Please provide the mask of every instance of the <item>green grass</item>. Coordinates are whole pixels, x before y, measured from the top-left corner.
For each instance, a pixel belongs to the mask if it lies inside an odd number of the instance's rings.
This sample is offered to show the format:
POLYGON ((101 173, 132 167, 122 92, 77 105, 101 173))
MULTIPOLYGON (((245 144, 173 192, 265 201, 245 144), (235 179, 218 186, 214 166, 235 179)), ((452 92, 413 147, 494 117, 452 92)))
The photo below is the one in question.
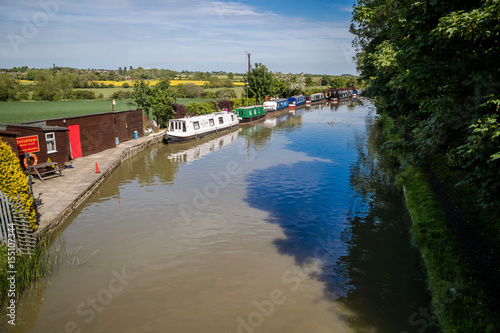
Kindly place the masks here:
POLYGON ((73 89, 76 90, 89 90, 95 92, 98 97, 100 95, 98 94, 103 94, 103 97, 107 99, 109 99, 111 95, 115 92, 120 90, 127 91, 133 91, 133 89, 132 87, 128 88, 119 87, 116 87, 112 88, 83 88, 73 89))
POLYGON ((412 243, 420 250, 427 273, 427 285, 432 297, 434 313, 437 317, 443 332, 496 332, 495 327, 497 319, 490 307, 487 293, 476 280, 476 273, 467 262, 463 248, 447 225, 442 207, 426 177, 421 169, 413 166, 407 166, 405 170, 399 177, 399 184, 403 186, 406 204, 413 222, 412 229, 412 243))
MULTIPOLYGON (((112 112, 111 100, 89 100, 87 101, 72 101, 40 102, 0 102, 0 123, 17 123, 33 121, 56 118, 84 115, 107 112, 112 112)), ((134 107, 130 106, 126 100, 116 100, 115 111, 122 111, 134 109, 134 107)))
MULTIPOLYGON (((40 102, 0 102, 0 123, 8 123, 12 124, 49 119, 85 115, 112 111, 111 100, 86 100, 84 101, 62 101, 50 102, 46 101, 40 102)), ((116 100, 115 111, 133 110, 135 107, 128 104, 130 100, 116 100)), ((178 104, 186 105, 192 102, 200 103, 206 101, 215 100, 217 99, 177 99, 178 104)), ((95 89, 98 90, 106 90, 104 89, 95 89)), ((115 89, 113 88, 105 88, 108 89, 115 89)))

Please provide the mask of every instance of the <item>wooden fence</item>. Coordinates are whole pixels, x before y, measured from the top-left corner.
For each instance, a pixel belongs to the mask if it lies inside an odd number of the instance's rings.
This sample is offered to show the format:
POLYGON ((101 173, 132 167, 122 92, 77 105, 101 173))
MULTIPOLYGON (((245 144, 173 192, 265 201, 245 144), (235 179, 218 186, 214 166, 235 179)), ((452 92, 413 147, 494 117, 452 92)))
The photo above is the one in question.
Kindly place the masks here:
POLYGON ((36 238, 33 234, 29 221, 24 215, 19 195, 9 198, 0 190, 0 243, 7 244, 15 244, 16 252, 19 253, 30 253, 36 245, 36 238))

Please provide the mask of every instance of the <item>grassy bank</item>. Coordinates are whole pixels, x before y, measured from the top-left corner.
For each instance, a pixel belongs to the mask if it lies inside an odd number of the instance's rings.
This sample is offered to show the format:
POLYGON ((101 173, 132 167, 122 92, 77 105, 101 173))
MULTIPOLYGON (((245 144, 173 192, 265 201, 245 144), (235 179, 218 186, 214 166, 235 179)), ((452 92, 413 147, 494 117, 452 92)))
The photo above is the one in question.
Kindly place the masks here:
POLYGON ((9 267, 8 258, 8 249, 5 245, 0 246, 0 303, 5 303, 13 298, 10 289, 10 282, 7 278, 11 277, 12 273, 7 272, 15 270, 15 298, 19 297, 21 292, 30 286, 35 281, 40 279, 51 271, 52 263, 54 258, 48 250, 50 246, 50 241, 48 238, 47 240, 40 242, 31 255, 25 254, 16 257, 13 265, 13 269, 9 267))
MULTIPOLYGON (((412 243, 420 251, 427 274, 427 285, 432 298, 433 312, 443 332, 497 332, 499 323, 492 307, 492 301, 489 294, 487 285, 481 280, 478 272, 473 266, 463 244, 449 224, 445 211, 428 178, 421 168, 406 163, 404 169, 398 178, 398 184, 403 190, 407 207, 413 222, 411 229, 412 243)), ((384 132, 386 153, 393 162, 400 163, 404 160, 409 148, 393 128, 395 121, 383 114, 378 123, 384 132)), ((473 192, 462 192, 460 196, 462 203, 470 203, 475 201, 473 192)), ((492 224, 478 222, 475 226, 480 233, 489 232, 487 226, 492 224)), ((440 175, 451 175, 450 170, 446 171, 446 164, 440 161, 440 175)), ((486 220, 492 216, 471 215, 477 220, 486 220)), ((417 327, 421 322, 414 321, 417 327)), ((452 196, 458 194, 451 192, 452 196)))
POLYGON ((469 264, 463 249, 461 245, 447 224, 443 209, 432 188, 426 176, 420 168, 408 165, 399 178, 399 184, 403 187, 406 204, 413 222, 411 230, 413 245, 420 250, 427 273, 427 285, 432 297, 433 310, 438 320, 443 332, 497 332, 495 327, 496 317, 490 306, 487 292, 477 280, 477 274, 469 264))

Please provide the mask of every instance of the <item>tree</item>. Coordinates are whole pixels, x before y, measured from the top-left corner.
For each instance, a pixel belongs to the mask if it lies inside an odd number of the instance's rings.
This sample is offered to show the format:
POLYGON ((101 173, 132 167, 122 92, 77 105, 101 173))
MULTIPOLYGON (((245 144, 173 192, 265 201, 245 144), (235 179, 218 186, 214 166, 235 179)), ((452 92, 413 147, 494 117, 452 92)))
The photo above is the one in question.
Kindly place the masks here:
POLYGON ((331 81, 331 77, 329 76, 322 76, 320 81, 320 85, 323 86, 329 86, 331 81))
POLYGON ((133 101, 128 104, 133 105, 143 110, 144 114, 148 115, 151 106, 151 102, 149 97, 151 92, 149 85, 144 79, 134 81, 133 85, 132 100, 133 101))
POLYGON ((227 74, 227 77, 231 80, 235 79, 234 78, 234 73, 230 72, 227 74))
POLYGON ((156 118, 157 122, 161 125, 163 125, 167 123, 169 119, 175 118, 175 114, 173 106, 176 100, 174 91, 170 84, 170 80, 165 78, 152 87, 149 94, 149 103, 152 113, 156 118))
POLYGON ((367 95, 377 97, 378 110, 386 113, 395 119, 413 152, 412 159, 423 163, 436 153, 449 157, 449 165, 462 169, 466 175, 466 180, 478 184, 481 194, 481 200, 486 207, 500 206, 500 151, 495 116, 500 103, 498 88, 500 72, 496 70, 500 56, 500 49, 492 46, 500 43, 500 22, 498 18, 500 3, 494 1, 402 2, 394 0, 359 0, 354 10, 351 31, 356 37, 354 43, 356 49, 357 66, 363 80, 368 83, 367 95), (492 140, 493 147, 484 150, 492 140))
MULTIPOLYGON (((275 75, 276 79, 272 82, 274 87, 282 87, 279 89, 282 89, 279 95, 286 96, 292 96, 300 93, 304 90, 305 86, 305 79, 302 75, 292 74, 288 74, 276 73, 275 75)), ((273 90, 273 94, 276 94, 276 90, 273 90)))
POLYGON ((254 67, 248 74, 248 84, 249 82, 248 91, 248 96, 256 99, 258 103, 264 100, 264 96, 272 94, 272 73, 268 71, 267 67, 261 63, 256 63, 254 67))
POLYGON ((310 75, 306 75, 305 80, 305 85, 308 86, 312 86, 314 85, 314 81, 312 76, 310 75))
POLYGON ((51 101, 55 100, 59 100, 61 97, 61 88, 59 83, 54 76, 47 72, 39 72, 35 79, 36 83, 34 89, 35 91, 33 95, 34 99, 51 101))
POLYGON ((0 74, 0 101, 15 101, 19 100, 19 96, 18 94, 20 85, 18 81, 6 74, 0 74))
POLYGON ((330 88, 334 89, 338 89, 346 87, 346 83, 344 79, 341 77, 335 77, 331 79, 330 84, 330 88))
POLYGON ((59 73, 56 78, 59 85, 59 89, 61 96, 61 98, 66 99, 70 96, 73 89, 73 83, 69 74, 67 74, 59 73))

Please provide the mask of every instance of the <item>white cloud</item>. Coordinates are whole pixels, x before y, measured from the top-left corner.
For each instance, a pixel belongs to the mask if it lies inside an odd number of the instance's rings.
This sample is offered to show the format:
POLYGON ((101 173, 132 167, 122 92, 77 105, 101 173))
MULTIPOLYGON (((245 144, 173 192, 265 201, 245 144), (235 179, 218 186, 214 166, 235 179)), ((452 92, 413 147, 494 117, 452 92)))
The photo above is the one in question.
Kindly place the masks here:
POLYGON ((63 4, 45 25, 38 28, 36 33, 18 45, 19 52, 15 52, 7 35, 14 34, 23 37, 23 29, 32 16, 41 10, 36 1, 25 1, 0 5, 0 29, 5 35, 0 41, 0 61, 3 67, 26 65, 36 67, 50 66, 54 62, 61 65, 86 68, 116 68, 125 64, 145 67, 152 66, 183 70, 223 70, 237 72, 245 72, 245 51, 252 52, 252 62, 262 62, 273 71, 336 74, 355 72, 349 49, 352 37, 348 30, 349 22, 318 22, 310 19, 284 16, 270 10, 262 10, 246 3, 234 1, 209 1, 197 0, 189 2, 174 0, 160 0, 144 2, 124 0, 72 2, 65 0, 63 4))

